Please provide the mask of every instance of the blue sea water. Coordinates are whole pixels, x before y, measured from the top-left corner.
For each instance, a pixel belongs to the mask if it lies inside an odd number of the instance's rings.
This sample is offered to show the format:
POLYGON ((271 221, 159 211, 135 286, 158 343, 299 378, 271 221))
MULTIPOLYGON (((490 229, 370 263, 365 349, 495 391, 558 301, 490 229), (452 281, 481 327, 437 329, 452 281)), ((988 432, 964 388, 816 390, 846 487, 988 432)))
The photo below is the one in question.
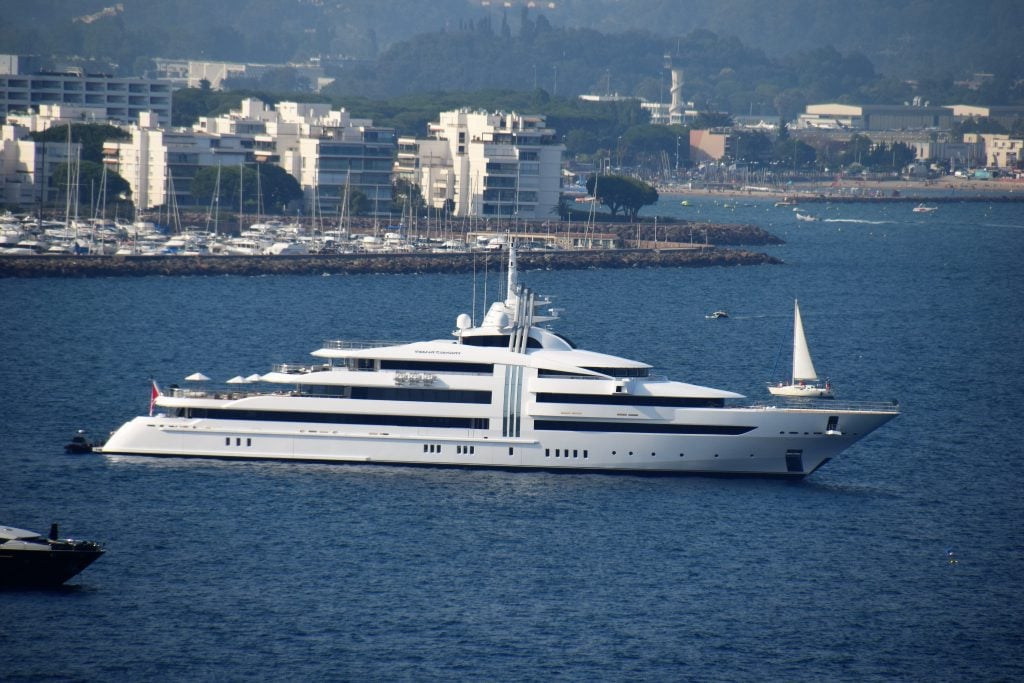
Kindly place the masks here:
POLYGON ((332 680, 1015 680, 1024 677, 1024 550, 1020 414, 1023 374, 1024 212, 1018 204, 944 204, 934 214, 913 214, 907 204, 814 205, 817 223, 803 223, 771 203, 663 197, 657 212, 708 220, 754 222, 783 237, 787 244, 768 248, 785 266, 527 272, 523 279, 567 311, 558 328, 582 346, 648 361, 676 378, 764 397, 764 381, 784 374, 794 296, 799 298, 815 363, 846 399, 900 399, 904 414, 804 481, 490 471, 64 455, 61 446, 80 426, 102 434, 147 409, 149 377, 169 385, 198 370, 218 380, 267 370, 273 362, 301 360, 325 338, 417 339, 447 336, 474 301, 471 279, 455 275, 0 280, 0 331, 5 359, 0 377, 0 523, 43 531, 57 519, 66 535, 103 541, 109 552, 62 590, 0 592, 0 679, 9 680, 327 679, 332 680), (703 318, 718 307, 731 312, 728 321, 703 318))

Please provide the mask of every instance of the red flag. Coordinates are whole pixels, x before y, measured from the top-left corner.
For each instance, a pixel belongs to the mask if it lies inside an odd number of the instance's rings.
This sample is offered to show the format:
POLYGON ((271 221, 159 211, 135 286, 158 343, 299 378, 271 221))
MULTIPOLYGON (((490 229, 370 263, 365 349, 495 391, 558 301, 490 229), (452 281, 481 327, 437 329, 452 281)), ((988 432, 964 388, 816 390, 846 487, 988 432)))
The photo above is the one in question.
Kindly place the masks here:
POLYGON ((155 381, 156 380, 151 380, 152 385, 151 388, 151 395, 149 409, 149 415, 152 417, 156 400, 161 394, 160 390, 155 381))

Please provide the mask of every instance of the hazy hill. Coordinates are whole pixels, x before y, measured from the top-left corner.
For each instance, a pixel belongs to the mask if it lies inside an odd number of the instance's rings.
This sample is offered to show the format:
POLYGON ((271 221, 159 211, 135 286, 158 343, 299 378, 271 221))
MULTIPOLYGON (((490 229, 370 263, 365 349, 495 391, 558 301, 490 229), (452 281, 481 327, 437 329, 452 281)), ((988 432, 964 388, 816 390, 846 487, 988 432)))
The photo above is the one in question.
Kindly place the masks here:
MULTIPOLYGON (((58 57, 74 55, 98 60, 97 66, 132 73, 146 69, 146 58, 162 57, 271 62, 300 60, 319 55, 367 59, 384 58, 383 69, 402 64, 402 54, 417 53, 422 35, 430 45, 462 60, 462 87, 487 80, 503 68, 526 70, 528 83, 555 90, 556 76, 546 61, 555 47, 516 63, 493 42, 488 51, 464 37, 486 27, 498 37, 519 36, 529 23, 565 30, 564 36, 587 36, 604 44, 585 50, 588 70, 616 69, 618 60, 649 34, 646 51, 669 49, 698 29, 708 29, 724 39, 735 35, 741 48, 781 60, 827 46, 840 53, 862 52, 878 72, 904 78, 953 80, 982 70, 1010 80, 1024 76, 1024 48, 1019 38, 1020 0, 988 0, 977 4, 956 0, 700 0, 537 0, 528 11, 525 0, 324 0, 234 0, 222 3, 194 0, 3 0, 0 27, 0 51, 58 57), (435 40, 440 33, 450 36, 448 43, 435 40)), ((590 74, 571 77, 579 41, 558 50, 567 70, 563 84, 583 82, 590 74)), ((651 63, 651 78, 659 66, 651 63)))

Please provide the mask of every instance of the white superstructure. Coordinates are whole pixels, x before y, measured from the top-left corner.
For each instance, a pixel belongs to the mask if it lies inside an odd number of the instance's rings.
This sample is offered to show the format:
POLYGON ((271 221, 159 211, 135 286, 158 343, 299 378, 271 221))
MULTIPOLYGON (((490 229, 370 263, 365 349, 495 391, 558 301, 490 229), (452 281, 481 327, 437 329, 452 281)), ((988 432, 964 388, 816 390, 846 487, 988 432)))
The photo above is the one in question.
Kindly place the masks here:
POLYGON ((326 342, 309 365, 279 365, 260 379, 274 388, 264 392, 178 390, 155 398, 156 415, 137 417, 119 428, 100 450, 112 454, 589 470, 804 476, 899 413, 896 405, 828 403, 798 406, 731 406, 741 394, 655 377, 646 363, 575 348, 568 340, 537 324, 554 319, 534 312, 547 303, 517 283, 515 251, 511 251, 506 299, 495 303, 478 326, 465 313, 458 317, 453 338, 409 343, 326 342))

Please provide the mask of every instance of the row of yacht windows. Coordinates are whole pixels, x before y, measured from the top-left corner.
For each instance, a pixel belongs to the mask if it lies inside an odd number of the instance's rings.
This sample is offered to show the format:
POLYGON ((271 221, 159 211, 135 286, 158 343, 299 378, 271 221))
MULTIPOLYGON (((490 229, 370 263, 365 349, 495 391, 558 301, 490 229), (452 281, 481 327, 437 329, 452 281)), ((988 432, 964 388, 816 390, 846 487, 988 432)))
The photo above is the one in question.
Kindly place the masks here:
MULTIPOLYGON (((423 444, 423 453, 438 454, 442 452, 442 444, 423 444)), ((475 446, 467 445, 456 445, 456 454, 475 454, 475 446)))
POLYGON ((562 420, 534 420, 534 426, 536 430, 557 431, 575 431, 621 433, 676 434, 727 435, 740 435, 755 429, 751 426, 715 425, 691 425, 654 423, 562 420))
POLYGON ((454 403, 490 404, 492 399, 490 391, 407 388, 403 387, 356 387, 329 385, 302 385, 298 390, 301 395, 315 397, 350 398, 354 399, 454 403))
MULTIPOLYGON (((650 368, 644 367, 586 367, 582 369, 617 378, 638 377, 649 377, 650 368)), ((538 377, 579 377, 581 376, 590 377, 577 372, 546 369, 541 368, 538 371, 538 377)))
POLYGON ((571 457, 574 458, 578 458, 582 453, 582 458, 588 458, 588 450, 569 449, 553 449, 545 448, 545 457, 553 457, 558 458, 562 457, 567 458, 571 457))
MULTIPOLYGON (((462 338, 462 344, 470 346, 507 348, 509 344, 510 335, 481 335, 477 336, 467 336, 462 338)), ((527 348, 542 348, 541 342, 537 339, 530 337, 527 341, 527 348)))
POLYGON ((203 408, 179 408, 176 413, 178 417, 279 422, 305 422, 327 424, 350 424, 384 426, 399 426, 472 429, 484 430, 489 429, 489 419, 468 417, 440 417, 413 415, 376 415, 279 411, 203 408))
POLYGON ((493 374, 493 364, 475 363, 467 363, 439 361, 380 360, 380 370, 400 370, 422 372, 457 372, 493 374))
POLYGON ((689 398, 685 397, 672 397, 640 396, 625 394, 601 395, 548 393, 537 393, 537 401, 544 403, 562 403, 600 405, 620 405, 666 407, 702 407, 715 408, 724 406, 724 399, 689 398))

